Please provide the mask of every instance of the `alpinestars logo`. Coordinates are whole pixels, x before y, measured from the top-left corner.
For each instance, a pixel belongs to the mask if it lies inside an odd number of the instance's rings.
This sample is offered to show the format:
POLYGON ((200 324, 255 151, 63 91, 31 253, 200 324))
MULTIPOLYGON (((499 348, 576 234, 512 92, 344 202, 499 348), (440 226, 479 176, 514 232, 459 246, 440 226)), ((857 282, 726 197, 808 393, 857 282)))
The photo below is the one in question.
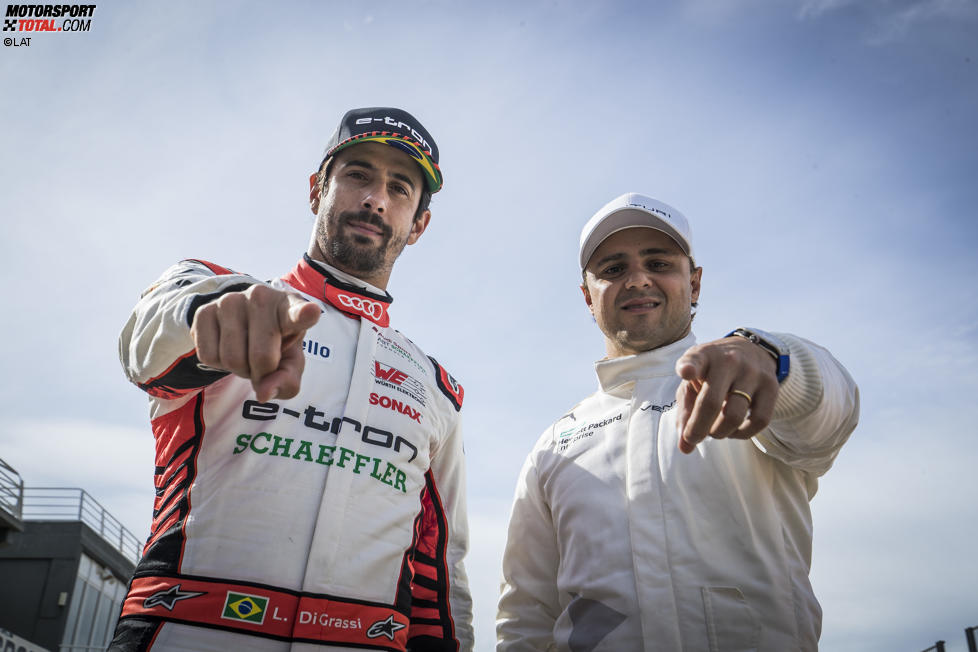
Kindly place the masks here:
POLYGON ((180 583, 165 590, 155 593, 144 600, 143 607, 148 609, 153 607, 160 606, 170 611, 174 608, 175 602, 204 595, 206 594, 202 592, 198 592, 182 591, 180 583))
POLYGON ((400 630, 405 628, 406 624, 395 621, 392 613, 386 620, 374 622, 367 631, 365 635, 369 638, 377 638, 384 635, 392 641, 395 639, 395 633, 400 630))

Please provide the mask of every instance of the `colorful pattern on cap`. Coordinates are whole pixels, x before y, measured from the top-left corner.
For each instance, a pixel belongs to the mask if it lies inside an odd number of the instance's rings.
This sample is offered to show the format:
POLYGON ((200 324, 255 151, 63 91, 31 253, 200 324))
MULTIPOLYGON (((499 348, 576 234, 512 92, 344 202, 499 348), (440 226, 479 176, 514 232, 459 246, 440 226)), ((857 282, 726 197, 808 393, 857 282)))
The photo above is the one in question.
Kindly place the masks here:
POLYGON ((366 141, 380 142, 397 148, 413 157, 421 167, 426 177, 428 189, 433 193, 438 192, 443 184, 443 177, 439 167, 431 158, 431 152, 425 149, 411 137, 396 132, 380 131, 372 131, 354 136, 339 143, 327 152, 326 157, 332 156, 337 152, 351 145, 366 141))

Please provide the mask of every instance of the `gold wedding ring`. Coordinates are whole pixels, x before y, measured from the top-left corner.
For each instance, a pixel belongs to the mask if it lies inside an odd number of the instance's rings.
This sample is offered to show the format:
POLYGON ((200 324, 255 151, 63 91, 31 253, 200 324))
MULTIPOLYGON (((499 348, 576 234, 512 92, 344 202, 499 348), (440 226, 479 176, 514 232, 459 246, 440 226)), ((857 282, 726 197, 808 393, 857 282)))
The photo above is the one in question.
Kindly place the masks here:
POLYGON ((734 390, 730 390, 729 395, 739 395, 747 400, 749 407, 752 402, 752 398, 750 394, 744 391, 740 390, 732 389, 734 390))

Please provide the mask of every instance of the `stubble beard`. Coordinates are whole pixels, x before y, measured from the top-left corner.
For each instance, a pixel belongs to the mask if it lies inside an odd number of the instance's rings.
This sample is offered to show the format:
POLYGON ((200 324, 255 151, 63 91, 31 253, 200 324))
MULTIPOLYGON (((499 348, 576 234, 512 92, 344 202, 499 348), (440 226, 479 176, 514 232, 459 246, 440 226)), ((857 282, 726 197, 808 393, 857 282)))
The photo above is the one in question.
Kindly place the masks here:
POLYGON ((691 315, 675 316, 663 314, 664 321, 630 329, 622 325, 612 333, 612 338, 620 351, 625 355, 632 355, 649 351, 668 345, 681 339, 690 332, 692 319, 691 315))
POLYGON ((394 238, 393 229, 376 214, 369 211, 346 211, 338 214, 335 218, 328 216, 319 222, 318 239, 320 248, 329 263, 352 273, 371 274, 390 271, 395 260, 406 245, 406 238, 400 239, 394 238), (366 223, 376 227, 382 231, 380 243, 375 244, 369 237, 349 232, 348 223, 355 220, 366 223))

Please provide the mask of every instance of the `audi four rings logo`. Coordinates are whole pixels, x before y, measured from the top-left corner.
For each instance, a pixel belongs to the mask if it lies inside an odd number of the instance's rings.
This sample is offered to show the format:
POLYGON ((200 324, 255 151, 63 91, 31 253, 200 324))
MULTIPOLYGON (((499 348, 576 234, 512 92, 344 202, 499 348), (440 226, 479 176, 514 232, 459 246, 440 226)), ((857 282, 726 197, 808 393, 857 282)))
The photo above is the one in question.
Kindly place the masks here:
POLYGON ((374 301, 360 297, 338 293, 337 296, 341 304, 345 306, 378 320, 384 314, 384 306, 381 302, 374 301))

